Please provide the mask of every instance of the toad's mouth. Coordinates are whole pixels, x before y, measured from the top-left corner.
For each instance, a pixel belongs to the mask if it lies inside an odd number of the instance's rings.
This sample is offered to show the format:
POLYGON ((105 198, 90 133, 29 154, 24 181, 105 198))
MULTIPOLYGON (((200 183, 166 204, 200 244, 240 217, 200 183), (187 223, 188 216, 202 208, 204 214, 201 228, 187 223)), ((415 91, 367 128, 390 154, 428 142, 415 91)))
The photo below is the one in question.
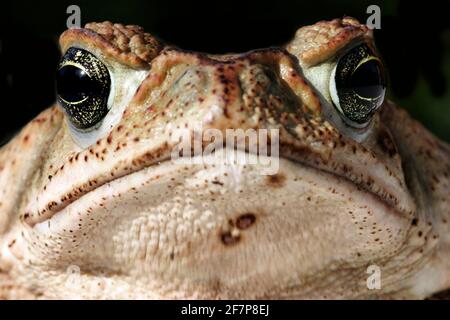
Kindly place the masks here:
MULTIPOLYGON (((97 277, 97 267, 125 278, 131 275, 151 284, 145 290, 159 294, 159 283, 173 284, 174 279, 182 279, 188 287, 192 285, 207 297, 213 297, 216 292, 210 281, 218 279, 234 292, 243 292, 243 287, 251 287, 255 297, 270 296, 298 294, 300 286, 292 287, 292 278, 282 278, 283 274, 292 272, 294 277, 325 268, 338 261, 345 261, 349 256, 362 257, 371 250, 382 256, 390 255, 401 246, 411 223, 407 218, 377 196, 334 174, 282 158, 279 171, 274 175, 260 175, 261 168, 258 164, 245 166, 187 165, 165 160, 156 166, 148 167, 110 181, 88 192, 45 220, 35 224, 26 237, 39 238, 39 245, 44 246, 47 262, 66 269, 67 260, 97 277), (241 217, 253 217, 242 222, 241 217), (377 234, 372 234, 374 224, 377 234)), ((182 291, 183 297, 190 291, 182 291)))
MULTIPOLYGON (((379 204, 387 208, 391 212, 395 212, 397 215, 409 218, 413 218, 415 211, 414 203, 412 200, 407 189, 400 186, 397 179, 393 179, 391 175, 385 174, 377 168, 370 167, 366 170, 370 178, 371 184, 366 184, 364 176, 356 174, 352 175, 342 175, 314 163, 310 163, 299 160, 295 152, 291 150, 288 156, 284 156, 274 160, 278 161, 287 162, 295 165, 299 165, 312 171, 326 176, 336 181, 342 180, 353 186, 353 191, 376 199, 379 204)), ((193 164, 179 163, 169 158, 161 159, 157 162, 126 174, 112 178, 100 184, 96 185, 88 191, 66 200, 41 214, 37 213, 33 214, 28 210, 24 219, 26 223, 32 227, 46 222, 62 212, 67 210, 69 206, 76 206, 80 203, 95 198, 96 193, 101 189, 108 189, 112 192, 117 185, 122 185, 133 179, 137 176, 156 176, 155 180, 159 180, 160 176, 152 171, 158 172, 158 167, 164 167, 165 172, 173 170, 183 172, 196 172, 205 166, 202 161, 197 161, 198 156, 191 158, 193 164)), ((255 174, 268 177, 267 179, 277 180, 278 173, 267 174, 269 168, 256 165, 255 174)), ((243 164, 238 165, 219 163, 229 169, 232 177, 236 168, 245 168, 249 165, 243 164)), ((224 188, 231 188, 230 185, 223 187, 223 183, 212 181, 213 184, 220 185, 224 188)), ((245 156, 254 156, 247 152, 243 151, 236 151, 245 156)), ((265 159, 264 163, 273 163, 274 158, 266 157, 270 160, 265 159)), ((130 187, 128 191, 136 193, 137 187, 130 187)), ((180 174, 184 179, 189 177, 183 174, 180 174)), ((54 198, 60 197, 60 194, 54 194, 54 198)), ((332 184, 327 187, 332 189, 332 184)), ((282 165, 279 171, 283 171, 282 165)), ((262 157, 258 156, 259 161, 262 157)), ((212 164, 213 167, 218 164, 212 164)))

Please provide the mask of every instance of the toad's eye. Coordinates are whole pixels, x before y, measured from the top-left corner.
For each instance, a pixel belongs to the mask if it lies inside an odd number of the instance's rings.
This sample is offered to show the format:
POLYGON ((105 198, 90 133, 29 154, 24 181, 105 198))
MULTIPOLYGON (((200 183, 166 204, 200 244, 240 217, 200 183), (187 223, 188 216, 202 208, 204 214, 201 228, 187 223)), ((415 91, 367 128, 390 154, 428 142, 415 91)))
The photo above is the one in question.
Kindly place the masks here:
POLYGON ((351 126, 360 128, 366 126, 370 121, 374 113, 383 102, 386 88, 386 83, 383 66, 379 58, 374 55, 372 51, 366 44, 362 44, 353 48, 340 58, 331 75, 330 84, 330 92, 333 103, 336 108, 345 122, 351 126))
POLYGON ((57 73, 56 82, 58 101, 65 110, 72 125, 78 129, 88 129, 96 126, 105 117, 108 112, 108 99, 111 87, 111 82, 109 73, 107 68, 99 59, 89 52, 82 49, 71 47, 67 51, 61 60, 57 73))

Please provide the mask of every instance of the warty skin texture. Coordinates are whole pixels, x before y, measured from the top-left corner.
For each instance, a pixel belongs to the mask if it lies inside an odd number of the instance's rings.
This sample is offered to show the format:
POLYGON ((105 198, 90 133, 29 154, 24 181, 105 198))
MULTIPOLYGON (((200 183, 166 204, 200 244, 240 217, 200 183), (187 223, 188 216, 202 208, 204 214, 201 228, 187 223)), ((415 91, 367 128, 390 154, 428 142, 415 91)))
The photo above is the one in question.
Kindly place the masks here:
POLYGON ((347 127, 332 105, 328 85, 330 71, 344 51, 356 43, 364 42, 375 50, 371 30, 348 17, 300 28, 285 48, 271 48, 230 55, 207 55, 183 50, 167 45, 138 27, 108 23, 89 23, 82 29, 68 29, 60 38, 62 54, 70 47, 83 48, 98 57, 112 74, 114 90, 112 106, 101 127, 86 134, 73 131, 62 108, 55 105, 45 110, 0 150, 0 298, 86 298, 90 299, 139 298, 159 299, 182 298, 293 298, 297 299, 386 298, 423 298, 450 287, 449 146, 436 138, 398 106, 386 100, 365 130, 347 127), (280 170, 272 176, 262 175, 259 165, 187 165, 174 162, 170 157, 181 129, 194 136, 208 129, 280 129, 280 170), (380 266, 382 281, 381 290, 369 290, 366 285, 368 265, 380 266))

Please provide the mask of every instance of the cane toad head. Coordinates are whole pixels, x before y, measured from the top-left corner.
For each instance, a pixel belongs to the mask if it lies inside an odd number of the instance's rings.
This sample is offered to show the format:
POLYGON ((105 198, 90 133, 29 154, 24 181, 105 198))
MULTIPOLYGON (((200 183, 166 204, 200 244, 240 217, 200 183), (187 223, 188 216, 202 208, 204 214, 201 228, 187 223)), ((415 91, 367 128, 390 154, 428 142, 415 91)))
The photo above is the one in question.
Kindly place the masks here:
POLYGON ((369 28, 348 17, 302 27, 285 47, 261 49, 241 54, 211 55, 187 51, 169 46, 138 27, 106 23, 91 23, 80 29, 69 29, 59 38, 63 55, 57 73, 58 104, 42 112, 0 151, 0 294, 5 297, 166 298, 314 298, 423 297, 450 286, 449 185, 449 147, 408 116, 406 112, 385 99, 386 75, 369 28), (173 158, 182 141, 200 141, 200 149, 189 148, 189 162, 173 158), (379 273, 381 282, 373 288, 367 281, 374 266, 379 273), (262 160, 278 161, 275 171, 268 173, 262 160), (220 152, 245 157, 245 161, 214 156, 220 152), (254 140, 249 135, 264 132, 254 140))

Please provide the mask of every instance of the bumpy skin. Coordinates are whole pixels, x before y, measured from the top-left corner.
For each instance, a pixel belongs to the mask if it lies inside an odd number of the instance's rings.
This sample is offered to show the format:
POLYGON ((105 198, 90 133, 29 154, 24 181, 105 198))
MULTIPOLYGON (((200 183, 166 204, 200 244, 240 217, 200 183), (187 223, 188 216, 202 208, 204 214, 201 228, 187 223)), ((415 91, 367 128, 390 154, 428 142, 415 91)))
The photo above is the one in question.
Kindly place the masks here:
POLYGON ((45 110, 0 151, 0 298, 390 298, 423 298, 450 287, 450 253, 449 146, 438 140, 404 111, 387 100, 375 115, 369 128, 364 133, 348 128, 336 114, 320 79, 339 54, 355 42, 364 42, 373 47, 372 31, 350 17, 301 28, 285 48, 262 49, 242 54, 212 56, 169 47, 137 27, 108 23, 90 23, 83 29, 72 29, 63 33, 60 40, 62 52, 74 45, 89 50, 105 63, 114 77, 116 89, 112 108, 119 116, 84 140, 74 135, 58 105, 45 110), (258 165, 234 165, 180 164, 170 159, 177 131, 187 128, 192 136, 208 128, 221 129, 276 128, 280 130, 280 169, 276 175, 261 175, 258 165), (369 290, 366 285, 367 267, 374 264, 381 269, 381 290, 369 290))

